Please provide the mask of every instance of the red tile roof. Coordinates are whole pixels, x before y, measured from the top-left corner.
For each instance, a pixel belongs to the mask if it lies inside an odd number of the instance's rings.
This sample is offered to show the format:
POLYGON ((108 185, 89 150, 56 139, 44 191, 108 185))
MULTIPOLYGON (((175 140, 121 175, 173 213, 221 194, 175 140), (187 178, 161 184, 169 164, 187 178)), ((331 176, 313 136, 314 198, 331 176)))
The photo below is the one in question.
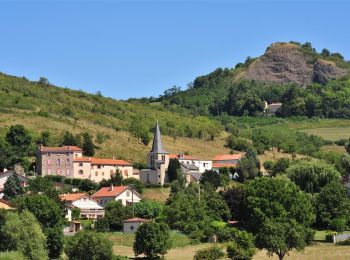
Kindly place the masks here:
POLYGON ((47 147, 41 146, 40 149, 40 151, 47 152, 60 152, 77 151, 82 151, 82 149, 76 146, 71 146, 55 147, 47 147))
POLYGON ((129 189, 129 186, 113 186, 113 188, 111 191, 111 187, 104 187, 99 190, 94 194, 92 196, 93 198, 104 197, 115 197, 117 196, 126 190, 129 189))
POLYGON ((83 197, 83 196, 87 196, 87 194, 85 193, 67 193, 69 194, 64 194, 60 195, 60 200, 63 201, 74 201, 79 199, 83 197))
POLYGON ((237 165, 238 164, 228 163, 213 163, 212 168, 227 168, 236 167, 237 165))
POLYGON ((76 162, 91 162, 91 164, 96 165, 117 165, 128 166, 132 166, 132 164, 124 160, 108 159, 104 159, 88 157, 78 157, 73 159, 76 162))
POLYGON ((241 159, 244 155, 244 153, 239 153, 237 154, 232 154, 216 155, 213 160, 214 161, 218 161, 233 160, 237 160, 241 159))
POLYGON ((169 159, 174 159, 178 158, 176 159, 192 160, 198 160, 198 158, 188 155, 174 154, 169 154, 169 159))
POLYGON ((151 220, 140 218, 133 218, 125 220, 122 222, 148 222, 151 220))

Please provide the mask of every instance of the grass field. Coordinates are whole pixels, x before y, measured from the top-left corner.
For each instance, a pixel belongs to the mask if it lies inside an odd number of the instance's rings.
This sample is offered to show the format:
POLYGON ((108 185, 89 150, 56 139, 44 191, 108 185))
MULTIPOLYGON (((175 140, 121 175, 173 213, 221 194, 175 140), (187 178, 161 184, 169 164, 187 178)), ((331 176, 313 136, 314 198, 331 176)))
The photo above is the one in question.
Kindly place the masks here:
POLYGON ((161 202, 165 202, 169 196, 170 192, 170 188, 146 188, 145 190, 144 188, 143 194, 142 194, 145 199, 156 200, 161 202))
POLYGON ((330 127, 328 128, 323 128, 305 129, 304 131, 310 134, 312 134, 320 136, 327 140, 334 141, 341 139, 348 139, 350 136, 350 127, 330 127))

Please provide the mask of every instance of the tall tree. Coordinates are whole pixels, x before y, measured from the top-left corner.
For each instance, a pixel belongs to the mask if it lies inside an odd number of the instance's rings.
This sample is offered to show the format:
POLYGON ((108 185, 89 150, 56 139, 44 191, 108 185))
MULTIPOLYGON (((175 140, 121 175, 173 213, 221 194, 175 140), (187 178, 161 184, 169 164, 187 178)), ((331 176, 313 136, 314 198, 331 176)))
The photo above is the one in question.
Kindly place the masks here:
POLYGON ((28 152, 31 145, 32 138, 31 137, 28 132, 24 127, 23 125, 13 125, 15 126, 11 126, 9 130, 6 134, 6 140, 11 146, 16 147, 19 151, 24 152, 28 152))
POLYGON ((61 145, 66 146, 78 146, 79 144, 77 139, 71 132, 67 131, 66 131, 63 136, 62 139, 61 145))
POLYGON ((120 202, 122 201, 112 201, 106 205, 105 210, 105 217, 109 224, 109 228, 112 230, 120 230, 122 229, 122 225, 124 220, 129 218, 132 217, 132 211, 131 207, 126 207, 120 202))
POLYGON ((175 159, 171 159, 169 160, 168 173, 167 171, 169 182, 171 182, 177 179, 177 175, 180 170, 181 172, 181 166, 179 161, 176 157, 175 159))
POLYGON ((95 146, 92 140, 92 138, 90 134, 88 133, 84 133, 83 136, 83 146, 82 144, 83 154, 86 156, 94 156, 95 152, 95 146))

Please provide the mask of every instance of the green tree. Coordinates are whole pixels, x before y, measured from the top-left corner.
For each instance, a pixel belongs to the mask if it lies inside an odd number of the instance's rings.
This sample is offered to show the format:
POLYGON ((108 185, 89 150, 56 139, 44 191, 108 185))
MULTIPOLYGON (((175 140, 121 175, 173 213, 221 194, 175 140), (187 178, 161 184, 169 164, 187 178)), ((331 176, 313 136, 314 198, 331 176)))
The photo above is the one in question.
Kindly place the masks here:
POLYGON ((294 249, 300 251, 304 249, 307 243, 307 239, 310 235, 310 230, 306 228, 302 225, 297 223, 295 220, 275 221, 268 219, 263 225, 257 236, 256 242, 258 248, 262 249, 262 248, 266 249, 269 256, 276 254, 280 260, 284 259, 285 255, 290 251, 294 249))
POLYGON ((1 251, 14 250, 18 251, 24 255, 25 255, 27 259, 37 260, 48 259, 47 252, 45 248, 46 238, 42 231, 38 222, 33 214, 28 211, 24 211, 20 214, 13 212, 9 212, 5 214, 3 221, 0 225, 1 229, 0 231, 1 237, 2 242, 0 246, 1 247, 1 251))
POLYGON ((290 164, 290 159, 286 158, 281 158, 277 160, 272 169, 273 174, 276 175, 280 174, 285 173, 290 164))
POLYGON ((27 210, 34 214, 37 219, 40 223, 43 230, 47 238, 47 248, 49 252, 49 256, 52 258, 56 258, 59 257, 63 249, 63 245, 64 241, 63 232, 62 228, 63 220, 60 207, 55 201, 44 195, 38 195, 25 196, 24 198, 17 199, 14 203, 18 210, 22 211, 27 210))
POLYGON ((134 208, 135 216, 142 218, 149 219, 153 219, 157 217, 161 214, 162 210, 162 203, 152 200, 143 200, 138 203, 134 205, 134 208))
POLYGON ((317 225, 324 228, 329 228, 331 225, 333 220, 338 219, 344 219, 349 222, 350 218, 350 204, 345 186, 338 182, 332 182, 323 187, 320 192, 316 197, 317 225))
POLYGON ((177 179, 177 175, 180 170, 181 172, 181 166, 179 161, 176 157, 175 159, 170 159, 169 162, 168 170, 167 175, 168 173, 168 178, 169 182, 171 182, 177 179))
POLYGON ((302 161, 289 167, 287 171, 287 174, 291 180, 299 186, 302 190, 306 192, 311 193, 319 192, 321 188, 329 183, 334 181, 338 181, 340 177, 340 173, 332 166, 328 164, 320 162, 306 162, 302 161))
POLYGON ((48 146, 50 143, 50 139, 51 135, 50 131, 46 130, 42 132, 41 132, 40 136, 37 141, 38 146, 39 144, 44 146, 48 146))
POLYGON ((52 181, 47 177, 42 177, 38 176, 34 179, 30 179, 29 181, 29 185, 25 188, 32 194, 42 194, 52 199, 58 203, 60 203, 59 194, 59 193, 55 188, 52 181))
POLYGON ((220 174, 216 171, 212 170, 208 171, 207 169, 202 175, 201 180, 200 178, 200 183, 205 186, 209 185, 215 188, 217 188, 221 186, 221 178, 220 174))
POLYGON ((74 236, 67 239, 67 242, 65 248, 65 252, 69 258, 69 259, 74 260, 82 260, 80 259, 88 260, 109 260, 113 259, 112 243, 105 235, 90 231, 81 231, 74 236))
POLYGON ((77 139, 71 132, 67 131, 66 131, 63 136, 62 139, 61 145, 64 146, 79 146, 78 140, 77 139))
POLYGON ((216 246, 214 246, 212 247, 203 249, 196 251, 196 253, 193 259, 196 260, 215 260, 223 258, 225 255, 220 247, 216 246))
POLYGON ((99 218, 94 224, 95 225, 95 229, 99 232, 105 232, 109 230, 109 224, 108 220, 104 217, 103 218, 99 218))
POLYGON ((211 219, 220 221, 224 221, 226 222, 231 219, 231 213, 229 208, 223 197, 220 194, 213 190, 209 189, 204 192, 204 196, 203 196, 207 206, 208 215, 209 215, 211 219))
POLYGON ((72 219, 75 220, 79 219, 80 218, 80 214, 81 212, 79 208, 73 208, 71 212, 72 216, 72 219))
POLYGON ((168 199, 164 214, 166 217, 166 221, 171 228, 174 229, 179 230, 187 234, 193 232, 202 230, 209 225, 210 220, 206 206, 205 200, 199 200, 197 194, 193 191, 187 188, 183 191, 181 191, 174 194, 168 199))
POLYGON ((159 223, 149 222, 150 223, 145 223, 138 228, 136 232, 134 246, 133 245, 134 252, 136 256, 143 254, 152 259, 160 255, 164 256, 170 248, 172 243, 170 236, 170 230, 168 226, 163 222, 159 223))
POLYGON ((92 140, 92 138, 90 134, 88 133, 84 133, 83 136, 83 146, 82 144, 83 154, 86 156, 94 156, 95 152, 95 146, 92 140))
POLYGON ((11 126, 9 130, 6 134, 6 141, 11 145, 16 148, 17 148, 18 151, 25 153, 27 153, 30 149, 32 139, 28 132, 24 127, 23 125, 13 125, 15 126, 11 126))
POLYGON ((3 189, 4 194, 4 198, 7 200, 11 200, 17 196, 20 195, 24 194, 24 190, 17 175, 15 173, 8 177, 8 178, 4 185, 4 191, 3 189))
POLYGON ((230 210, 231 214, 234 219, 239 220, 241 219, 241 212, 242 202, 243 190, 242 186, 236 186, 228 189, 223 193, 223 197, 225 200, 230 210))
POLYGON ((128 218, 132 217, 132 211, 131 207, 124 207, 121 201, 111 201, 106 205, 105 210, 105 217, 109 224, 109 228, 112 230, 120 230, 122 229, 123 221, 128 218))
POLYGON ((255 246, 254 243, 254 238, 252 234, 245 231, 237 231, 235 235, 234 240, 227 245, 227 254, 229 258, 236 260, 250 260, 255 255, 257 251, 255 246))

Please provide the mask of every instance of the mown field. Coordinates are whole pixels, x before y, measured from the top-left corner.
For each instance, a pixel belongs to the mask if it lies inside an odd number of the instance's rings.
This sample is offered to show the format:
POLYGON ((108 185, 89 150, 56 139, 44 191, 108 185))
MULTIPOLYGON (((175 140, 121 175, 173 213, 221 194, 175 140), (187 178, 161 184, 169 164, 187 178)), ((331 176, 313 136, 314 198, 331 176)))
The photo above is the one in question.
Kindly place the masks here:
POLYGON ((318 135, 327 140, 334 141, 341 139, 346 139, 350 138, 350 127, 330 127, 328 128, 319 128, 309 129, 303 130, 306 132, 310 134, 318 135))

